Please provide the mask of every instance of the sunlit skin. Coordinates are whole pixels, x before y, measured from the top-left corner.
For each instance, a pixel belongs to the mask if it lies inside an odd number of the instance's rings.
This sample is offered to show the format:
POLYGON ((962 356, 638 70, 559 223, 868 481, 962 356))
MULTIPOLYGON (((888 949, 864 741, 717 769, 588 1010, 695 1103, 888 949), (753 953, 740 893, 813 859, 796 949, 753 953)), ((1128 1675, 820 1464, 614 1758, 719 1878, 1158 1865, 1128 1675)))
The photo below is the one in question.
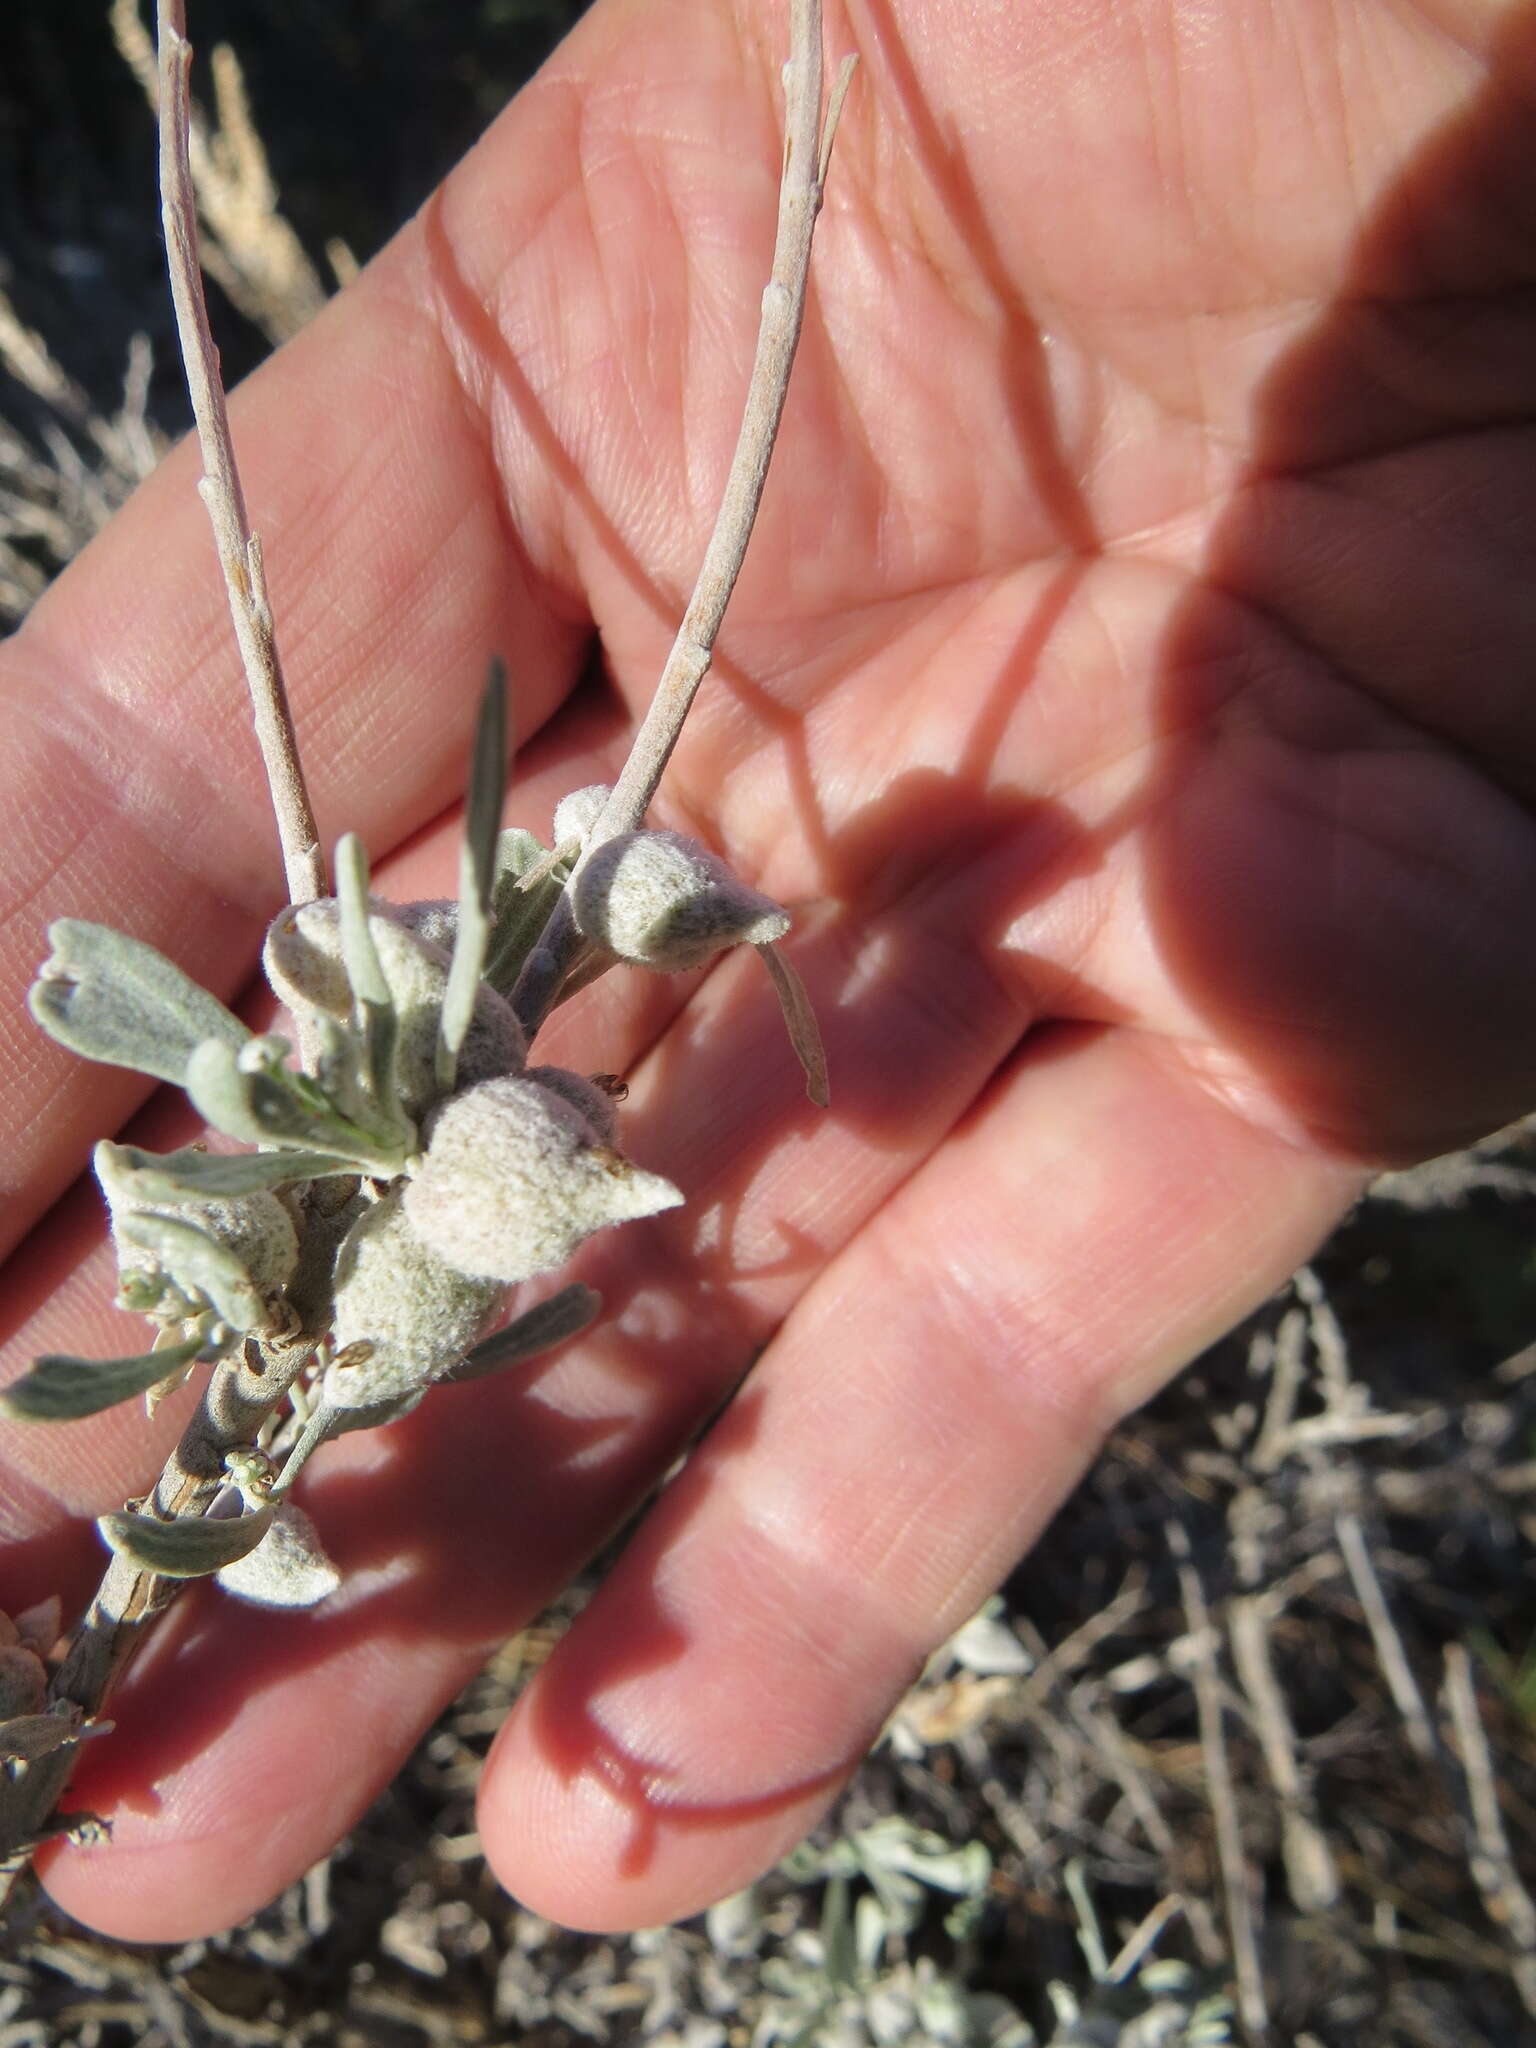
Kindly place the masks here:
MULTIPOLYGON (((1284 1279, 1380 1166, 1453 1148, 1536 1100, 1536 577, 1535 8, 1464 1, 846 0, 829 8, 828 49, 861 53, 821 223, 804 344, 761 520, 712 675, 655 810, 797 912, 791 952, 819 1004, 832 1072, 831 1111, 810 1107, 755 960, 684 980, 615 975, 557 1020, 545 1056, 626 1077, 625 1146, 688 1192, 688 1207, 597 1241, 575 1269, 607 1294, 606 1324, 552 1362, 434 1397, 400 1426, 323 1452, 302 1491, 349 1583, 314 1614, 270 1616, 203 1589, 185 1599, 122 1687, 72 1797, 114 1817, 110 1846, 56 1855, 45 1880, 69 1912, 122 1938, 188 1937, 241 1919, 331 1846, 470 1672, 608 1536, 747 1370, 753 1374, 512 1716, 484 1772, 479 1827, 495 1873, 541 1913, 588 1928, 683 1915, 754 1876, 815 1820, 920 1661, 1029 1545, 1115 1420, 1284 1279)), ((235 397, 233 416, 324 835, 359 830, 397 898, 452 889, 456 799, 487 654, 507 656, 521 748, 507 815, 543 833, 564 789, 612 776, 686 597, 733 441, 773 226, 784 19, 768 0, 601 0, 543 74, 363 278, 235 397)), ((85 1158, 145 1100, 134 1076, 79 1063, 37 1036, 22 1005, 52 915, 117 922, 232 998, 248 985, 281 875, 192 465, 183 448, 67 572, 0 656, 0 814, 7 819, 0 982, 7 1376, 39 1351, 129 1352, 144 1330, 118 1313, 85 1158)), ((0 1603, 86 1595, 101 1558, 87 1518, 143 1488, 177 1423, 173 1407, 35 1434, 7 1426, 0 1603)), ((131 1127, 152 1144, 178 1129, 162 1107, 131 1127)))

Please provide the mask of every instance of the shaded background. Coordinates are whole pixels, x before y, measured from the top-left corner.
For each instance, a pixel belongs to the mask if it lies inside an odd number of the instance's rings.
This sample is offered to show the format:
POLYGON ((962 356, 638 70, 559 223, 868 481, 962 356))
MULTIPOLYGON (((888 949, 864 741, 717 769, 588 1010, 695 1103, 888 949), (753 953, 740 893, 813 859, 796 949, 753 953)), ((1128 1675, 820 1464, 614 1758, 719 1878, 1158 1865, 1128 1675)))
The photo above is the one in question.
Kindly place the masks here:
MULTIPOLYGON (((339 236, 365 262, 414 211, 582 12, 587 0, 299 0, 199 0, 190 28, 200 60, 219 41, 233 45, 280 185, 282 209, 319 263, 327 240, 339 236)), ((13 1, 0 10, 0 273, 21 317, 42 331, 67 370, 104 397, 120 381, 125 337, 138 328, 157 345, 156 413, 172 426, 185 420, 159 241, 153 131, 144 99, 126 73, 106 24, 106 0, 13 1)), ((234 383, 265 352, 259 337, 223 320, 219 336, 234 383)), ((207 71, 199 61, 194 90, 207 93, 207 71)))

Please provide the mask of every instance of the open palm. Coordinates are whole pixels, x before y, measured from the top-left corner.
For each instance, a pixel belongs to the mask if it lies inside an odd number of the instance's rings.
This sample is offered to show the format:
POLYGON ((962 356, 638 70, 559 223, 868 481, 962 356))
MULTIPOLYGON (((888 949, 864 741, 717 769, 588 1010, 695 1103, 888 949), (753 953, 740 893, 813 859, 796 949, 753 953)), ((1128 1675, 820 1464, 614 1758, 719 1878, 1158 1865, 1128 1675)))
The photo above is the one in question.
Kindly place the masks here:
MULTIPOLYGON (((506 1728, 484 1777, 480 1832, 497 1873, 540 1910, 580 1925, 644 1924, 698 1908, 786 1849, 840 1784, 917 1662, 1027 1547, 1112 1422, 1275 1285, 1329 1227, 1373 1165, 1446 1149, 1525 1109, 1536 1094, 1536 960, 1523 923, 1536 890, 1533 529, 1536 525, 1536 172, 1526 140, 1536 9, 1465 0, 1350 7, 845 0, 828 35, 863 58, 838 144, 801 357, 760 525, 716 665, 654 815, 717 843, 744 876, 797 908, 794 955, 819 1004, 834 1083, 829 1116, 805 1104, 765 986, 742 964, 692 982, 605 983, 555 1021, 550 1055, 630 1079, 626 1149, 688 1191, 688 1208, 597 1242, 581 1265, 610 1303, 597 1334, 522 1376, 440 1394, 400 1425, 326 1452, 304 1492, 348 1583, 314 1615, 272 1616, 199 1592, 183 1601, 113 1701, 119 1732, 87 1753, 75 1796, 115 1817, 109 1848, 62 1853, 47 1880, 70 1911, 124 1937, 180 1937, 240 1918, 330 1845, 473 1667, 589 1555, 754 1367, 506 1728)), ((451 887, 454 798, 487 652, 508 655, 523 746, 508 815, 544 832, 555 796, 614 772, 685 600, 733 439, 772 228, 784 22, 770 0, 602 0, 544 73, 365 277, 240 393, 233 414, 324 831, 360 830, 401 898, 451 887)), ((88 1193, 42 1215, 137 1104, 130 1076, 77 1064, 34 1036, 20 1003, 51 915, 115 921, 225 993, 247 980, 279 873, 187 450, 148 484, 0 653, 9 847, 0 942, 0 1111, 8 1152, 8 1291, 7 1370, 41 1350, 131 1350, 88 1193)), ((7 1434, 0 1603, 88 1591, 98 1553, 77 1522, 144 1485, 156 1451, 139 1417, 7 1434)))

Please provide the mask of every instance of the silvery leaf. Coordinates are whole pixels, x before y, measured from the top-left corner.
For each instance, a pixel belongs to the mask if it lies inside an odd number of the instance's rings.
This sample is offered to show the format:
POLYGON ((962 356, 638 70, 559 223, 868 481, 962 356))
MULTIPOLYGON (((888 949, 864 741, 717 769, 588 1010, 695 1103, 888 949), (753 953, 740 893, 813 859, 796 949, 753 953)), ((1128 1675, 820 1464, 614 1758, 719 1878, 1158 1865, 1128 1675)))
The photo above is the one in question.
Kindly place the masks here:
POLYGON ((820 1927, 826 1979, 832 1987, 849 1987, 856 1981, 858 1957, 847 1879, 835 1871, 828 1879, 824 1895, 820 1927))
MULTIPOLYGON (((255 1283, 236 1255, 189 1221, 151 1211, 131 1211, 114 1220, 114 1234, 119 1243, 148 1253, 184 1293, 197 1292, 210 1303, 221 1320, 237 1331, 252 1331, 266 1322, 266 1306, 255 1283)), ((166 1353, 159 1354, 166 1366, 170 1365, 166 1353)))
POLYGON ((402 1395, 373 1402, 354 1402, 350 1405, 325 1407, 326 1442, 353 1432, 384 1427, 413 1411, 425 1399, 426 1387, 422 1386, 402 1395))
POLYGON ((893 1933, 906 1931, 905 1926, 899 1929, 892 1923, 884 1902, 877 1895, 866 1893, 859 1897, 854 1907, 853 1920, 853 1936, 857 1976, 871 1975, 878 1967, 889 1939, 893 1933))
POLYGON ((505 667, 494 657, 481 702, 471 760, 460 861, 460 880, 454 948, 440 1017, 436 1062, 438 1083, 446 1094, 453 1086, 461 1047, 473 1016, 489 944, 501 802, 507 773, 507 736, 505 667))
POLYGON ((361 1032, 363 1063, 372 1097, 391 1127, 402 1123, 396 1072, 400 1020, 374 937, 368 863, 359 837, 348 832, 337 844, 335 862, 341 955, 353 998, 353 1016, 361 1032))
POLYGON ((700 968, 724 948, 744 941, 760 945, 782 937, 789 927, 789 915, 775 902, 741 882, 718 857, 691 839, 670 831, 642 830, 616 835, 588 851, 572 882, 572 907, 577 927, 585 937, 621 959, 670 973, 700 968))
POLYGON ((99 1361, 63 1355, 46 1355, 36 1360, 30 1369, 0 1395, 0 1406, 11 1419, 31 1421, 73 1419, 93 1414, 148 1391, 181 1368, 190 1365, 206 1347, 202 1336, 142 1355, 99 1361))
POLYGON ((371 929, 372 906, 369 894, 369 869, 362 843, 356 834, 347 833, 338 841, 335 862, 342 961, 355 1002, 363 1007, 392 1008, 392 998, 371 929))
POLYGON ((391 912, 397 921, 418 938, 451 956, 457 928, 457 903, 453 898, 419 900, 391 906, 391 912))
POLYGON ((129 1145, 114 1148, 123 1164, 133 1175, 133 1194, 147 1204, 173 1203, 185 1199, 229 1198, 302 1180, 356 1174, 355 1164, 329 1153, 291 1151, 216 1155, 191 1146, 162 1156, 129 1145))
POLYGON ((227 1135, 247 1143, 304 1152, 319 1150, 349 1161, 354 1169, 393 1176, 403 1162, 396 1148, 367 1133, 335 1109, 315 1083, 272 1062, 253 1067, 240 1062, 228 1046, 209 1040, 198 1046, 187 1063, 185 1087, 196 1108, 210 1124, 227 1135))
POLYGON ((297 1506, 284 1502, 277 1506, 272 1524, 256 1547, 217 1573, 218 1583, 226 1590, 259 1605, 302 1609, 316 1604, 340 1586, 340 1574, 325 1551, 311 1518, 297 1506))
POLYGON ((249 1030, 216 999, 152 947, 109 928, 80 920, 62 919, 48 927, 52 951, 27 997, 33 1017, 54 1039, 85 1058, 137 1070, 183 1086, 190 1057, 200 1043, 211 1040, 236 1050, 250 1038, 249 1030))
POLYGON ((442 1375, 442 1384, 456 1384, 485 1377, 524 1361, 568 1340, 590 1325, 603 1307, 600 1293, 580 1283, 573 1283, 514 1319, 509 1325, 477 1344, 461 1362, 442 1375))
POLYGON ((184 1518, 171 1521, 125 1512, 103 1515, 96 1520, 98 1529, 111 1549, 142 1569, 163 1577, 188 1578, 212 1575, 252 1551, 265 1535, 276 1510, 269 1504, 239 1515, 222 1518, 184 1518))
POLYGON ((497 1281, 471 1277, 423 1244, 403 1209, 403 1190, 392 1190, 357 1219, 339 1251, 335 1265, 333 1339, 337 1351, 322 1384, 326 1410, 388 1411, 379 1419, 404 1411, 393 1404, 414 1405, 426 1388, 462 1359, 480 1336, 502 1298, 497 1281))
POLYGON ((581 1113, 567 1099, 531 1080, 500 1076, 454 1096, 438 1113, 425 1159, 404 1187, 403 1207, 422 1243, 458 1270, 514 1283, 557 1269, 598 1229, 659 1213, 684 1199, 671 1183, 641 1169, 601 1144, 581 1113))
POLYGON ((717 1954, 734 1959, 754 1954, 762 1944, 765 1926, 765 1916, 755 1888, 749 1886, 712 1905, 705 1914, 705 1925, 711 1948, 717 1954))
POLYGON ((805 1074, 807 1095, 816 1106, 826 1108, 830 1101, 828 1070, 817 1018, 802 979, 777 944, 770 942, 757 947, 775 989, 792 1046, 805 1074))
POLYGON ((583 844, 605 807, 612 792, 610 784, 591 784, 571 791, 556 804, 553 819, 553 833, 556 846, 573 842, 583 844))
POLYGON ((528 831, 513 827, 501 832, 496 847, 496 869, 492 894, 491 931, 482 973, 485 981, 502 994, 509 993, 517 981, 522 965, 543 929, 565 882, 562 872, 548 870, 548 851, 528 831), (522 881, 544 867, 543 877, 524 888, 522 881))

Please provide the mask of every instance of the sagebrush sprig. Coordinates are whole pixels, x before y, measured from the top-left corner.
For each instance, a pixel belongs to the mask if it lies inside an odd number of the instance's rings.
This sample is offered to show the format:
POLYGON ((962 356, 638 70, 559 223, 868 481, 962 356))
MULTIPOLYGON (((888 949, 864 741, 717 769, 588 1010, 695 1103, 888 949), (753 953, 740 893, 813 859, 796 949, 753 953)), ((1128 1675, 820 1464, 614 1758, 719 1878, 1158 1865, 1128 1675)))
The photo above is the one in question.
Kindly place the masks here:
POLYGON ((290 901, 268 929, 262 964, 297 1037, 254 1032, 150 946, 97 924, 61 919, 29 1001, 37 1023, 71 1051, 181 1087, 209 1127, 246 1151, 186 1147, 163 1156, 104 1141, 94 1155, 119 1261, 119 1304, 147 1317, 154 1335, 144 1353, 111 1361, 45 1356, 0 1397, 13 1419, 63 1422, 144 1394, 150 1405, 207 1367, 203 1397, 150 1496, 98 1520, 112 1559, 61 1660, 45 1666, 58 1618, 47 1606, 18 1619, 0 1668, 0 1822, 0 1868, 12 1874, 49 1835, 101 1826, 57 1811, 80 1741, 104 1728, 103 1703, 142 1636, 190 1579, 214 1576, 231 1594, 277 1606, 313 1605, 340 1583, 316 1526, 288 1496, 310 1456, 328 1439, 407 1414, 436 1386, 503 1370, 583 1330, 601 1307, 592 1289, 570 1283, 490 1336, 510 1287, 559 1269, 594 1232, 676 1206, 684 1194, 621 1150, 614 1080, 529 1062, 530 1045, 552 1008, 615 964, 690 972, 737 943, 754 945, 767 962, 814 1100, 826 1101, 825 1067, 808 998, 779 948, 790 918, 694 841, 644 828, 644 815, 708 661, 755 519, 803 314, 812 231, 849 64, 823 120, 819 0, 793 0, 787 136, 778 236, 740 440, 704 566, 655 700, 615 787, 573 791, 556 810, 553 846, 499 822, 508 764, 505 670, 493 658, 472 746, 458 901, 395 906, 374 898, 362 843, 347 834, 334 851, 335 895, 327 895, 255 540, 246 516, 201 288, 187 152, 189 59, 179 0, 159 0, 160 156, 167 254, 216 541, 279 827, 290 901))

